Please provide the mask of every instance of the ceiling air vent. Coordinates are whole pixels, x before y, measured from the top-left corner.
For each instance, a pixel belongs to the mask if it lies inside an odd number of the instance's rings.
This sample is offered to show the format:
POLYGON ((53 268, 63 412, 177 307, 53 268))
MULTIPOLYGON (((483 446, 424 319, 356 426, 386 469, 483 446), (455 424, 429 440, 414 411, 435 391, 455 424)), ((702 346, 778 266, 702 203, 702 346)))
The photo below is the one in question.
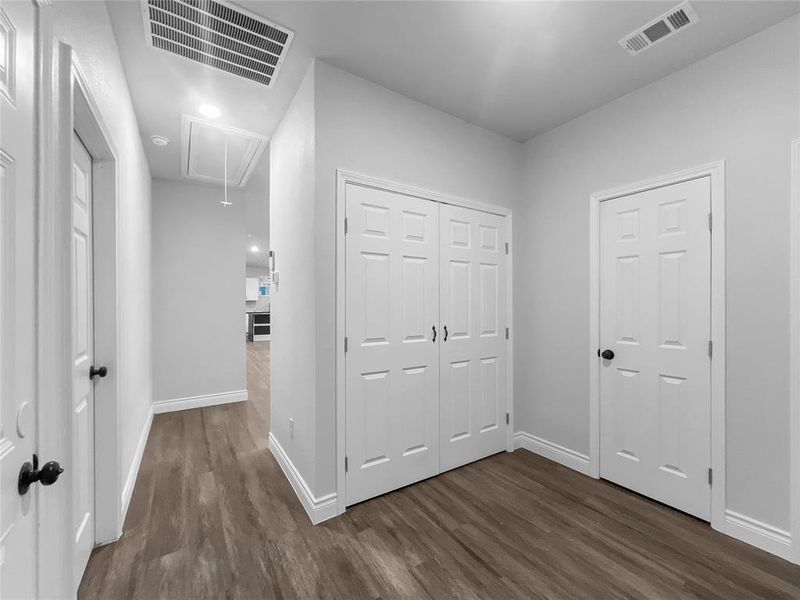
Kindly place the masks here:
POLYGON ((630 55, 635 55, 666 39, 678 31, 698 22, 700 18, 688 2, 683 3, 623 38, 618 42, 630 55))
POLYGON ((277 75, 293 37, 292 31, 252 14, 221 0, 142 0, 146 41, 151 46, 270 87, 277 75))

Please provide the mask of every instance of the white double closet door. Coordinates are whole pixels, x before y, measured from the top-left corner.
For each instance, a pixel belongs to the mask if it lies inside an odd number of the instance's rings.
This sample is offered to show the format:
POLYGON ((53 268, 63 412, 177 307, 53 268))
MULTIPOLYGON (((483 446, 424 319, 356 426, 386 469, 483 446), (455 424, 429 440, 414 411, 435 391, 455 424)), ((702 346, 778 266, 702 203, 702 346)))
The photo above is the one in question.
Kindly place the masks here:
POLYGON ((353 504, 506 449, 506 282, 505 221, 504 217, 377 189, 350 184, 346 185, 346 215, 349 226, 346 242, 346 334, 349 342, 346 357, 346 504, 353 504))

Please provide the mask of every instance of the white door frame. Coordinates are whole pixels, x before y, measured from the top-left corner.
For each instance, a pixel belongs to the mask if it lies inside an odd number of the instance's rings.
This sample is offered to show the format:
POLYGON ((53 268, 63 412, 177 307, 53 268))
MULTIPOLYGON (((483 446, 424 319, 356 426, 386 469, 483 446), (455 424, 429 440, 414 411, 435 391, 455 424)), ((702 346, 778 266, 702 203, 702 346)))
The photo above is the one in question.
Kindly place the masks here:
POLYGON ((346 452, 346 417, 345 408, 346 390, 345 385, 346 377, 344 344, 346 315, 345 256, 345 199, 346 185, 350 184, 377 189, 494 214, 507 218, 506 236, 509 246, 507 258, 507 317, 510 334, 507 343, 507 370, 508 382, 506 403, 509 416, 506 444, 507 451, 513 451, 514 398, 513 391, 513 310, 512 219, 511 210, 498 206, 465 199, 342 169, 337 169, 336 222, 336 369, 335 399, 336 405, 336 478, 337 516, 346 512, 346 477, 344 464, 346 452))
POLYGON ((790 301, 790 376, 791 401, 790 437, 790 473, 791 491, 790 500, 791 538, 793 547, 792 561, 800 565, 800 139, 793 141, 791 145, 791 214, 790 219, 791 269, 790 284, 791 288, 790 301))
MULTIPOLYGON (((71 302, 70 251, 71 203, 64 195, 63 181, 70 181, 72 134, 71 123, 66 133, 59 130, 60 114, 67 109, 71 115, 71 94, 70 73, 71 55, 69 47, 53 42, 52 6, 42 1, 37 3, 39 23, 37 73, 38 95, 37 101, 38 125, 37 174, 38 184, 37 212, 36 353, 36 379, 38 400, 37 443, 40 456, 61 461, 66 470, 71 451, 68 429, 71 418, 72 372, 71 361, 71 302), (59 294, 47 295, 43 290, 59 290, 59 294)), ((73 493, 66 472, 49 494, 39 494, 38 512, 39 532, 37 542, 37 577, 39 597, 69 597, 72 592, 72 555, 71 514, 73 493)))
POLYGON ((713 471, 713 485, 711 491, 711 524, 714 529, 724 532, 726 503, 725 462, 726 443, 725 432, 726 315, 725 286, 725 161, 717 161, 712 163, 688 169, 591 194, 589 201, 590 223, 590 334, 589 359, 590 385, 590 420, 589 475, 600 478, 600 374, 597 350, 600 346, 600 204, 604 201, 708 176, 711 186, 711 209, 713 217, 713 227, 711 239, 711 333, 713 344, 713 358, 711 362, 711 467, 713 471))
MULTIPOLYGON (((118 163, 112 139, 70 46, 53 38, 52 13, 48 4, 40 4, 39 117, 38 175, 39 179, 37 281, 37 385, 39 393, 39 450, 46 457, 64 461, 69 469, 72 436, 70 408, 71 388, 71 356, 73 321, 71 310, 71 194, 73 130, 77 132, 92 157, 93 167, 94 215, 95 359, 109 366, 109 375, 95 386, 95 544, 108 543, 121 536, 124 508, 120 502, 120 466, 118 411, 120 382, 118 375, 117 261, 118 163)), ((38 575, 40 596, 59 597, 71 592, 73 563, 71 521, 75 477, 66 471, 62 478, 65 485, 46 504, 40 500, 39 513, 40 533, 38 575)))

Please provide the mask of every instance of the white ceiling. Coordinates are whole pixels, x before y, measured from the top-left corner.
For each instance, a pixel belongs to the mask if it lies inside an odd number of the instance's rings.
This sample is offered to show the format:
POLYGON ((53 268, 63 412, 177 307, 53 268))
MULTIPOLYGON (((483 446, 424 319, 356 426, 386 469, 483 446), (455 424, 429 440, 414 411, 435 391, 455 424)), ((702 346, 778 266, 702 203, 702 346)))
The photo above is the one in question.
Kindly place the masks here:
MULTIPOLYGON (((180 125, 182 113, 195 115, 200 102, 211 102, 222 108, 220 122, 266 135, 272 134, 314 56, 376 83, 515 140, 524 141, 696 61, 800 11, 799 1, 692 1, 701 22, 633 58, 617 45, 617 40, 678 4, 674 1, 411 2, 276 2, 240 0, 237 4, 297 32, 278 79, 271 89, 146 46, 139 0, 109 1, 109 9, 153 175, 162 178, 180 178, 180 125), (148 141, 151 134, 165 135, 173 141, 167 148, 157 148, 148 141)), ((262 173, 247 188, 266 185, 257 193, 265 197, 267 180, 262 173)))

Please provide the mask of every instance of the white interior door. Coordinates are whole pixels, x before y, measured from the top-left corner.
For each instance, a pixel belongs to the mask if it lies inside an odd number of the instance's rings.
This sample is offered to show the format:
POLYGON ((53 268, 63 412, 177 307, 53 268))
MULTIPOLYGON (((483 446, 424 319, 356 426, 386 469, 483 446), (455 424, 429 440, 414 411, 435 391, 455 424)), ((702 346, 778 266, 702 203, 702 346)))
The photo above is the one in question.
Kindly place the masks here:
POLYGON ((710 467, 710 361, 708 352, 710 335, 710 182, 707 177, 602 202, 600 213, 600 349, 614 353, 611 359, 602 358, 600 381, 600 471, 602 477, 703 519, 710 519, 710 488, 707 475, 710 467))
POLYGON ((35 597, 37 514, 37 495, 41 490, 36 483, 22 496, 18 490, 18 476, 23 463, 30 462, 36 449, 35 432, 34 359, 35 253, 34 217, 35 184, 34 173, 35 158, 34 85, 35 59, 34 42, 35 16, 33 2, 4 2, 0 3, 0 599, 27 599, 35 597))
POLYGON ((90 371, 93 361, 93 303, 92 232, 92 159, 77 135, 73 134, 72 203, 72 281, 73 347, 72 465, 74 470, 73 531, 75 545, 73 583, 77 588, 94 544, 94 386, 90 371))
POLYGON ((506 449, 507 423, 506 419, 507 351, 505 336, 506 326, 506 289, 505 218, 487 213, 443 204, 440 210, 440 317, 442 325, 440 376, 440 470, 444 471, 490 455, 506 449))
POLYGON ((346 188, 346 212, 349 228, 346 238, 346 333, 348 340, 346 359, 346 451, 348 466, 346 477, 346 503, 352 504, 437 474, 439 469, 439 372, 438 351, 440 334, 434 339, 434 326, 438 331, 437 203, 390 192, 348 184, 346 188))

